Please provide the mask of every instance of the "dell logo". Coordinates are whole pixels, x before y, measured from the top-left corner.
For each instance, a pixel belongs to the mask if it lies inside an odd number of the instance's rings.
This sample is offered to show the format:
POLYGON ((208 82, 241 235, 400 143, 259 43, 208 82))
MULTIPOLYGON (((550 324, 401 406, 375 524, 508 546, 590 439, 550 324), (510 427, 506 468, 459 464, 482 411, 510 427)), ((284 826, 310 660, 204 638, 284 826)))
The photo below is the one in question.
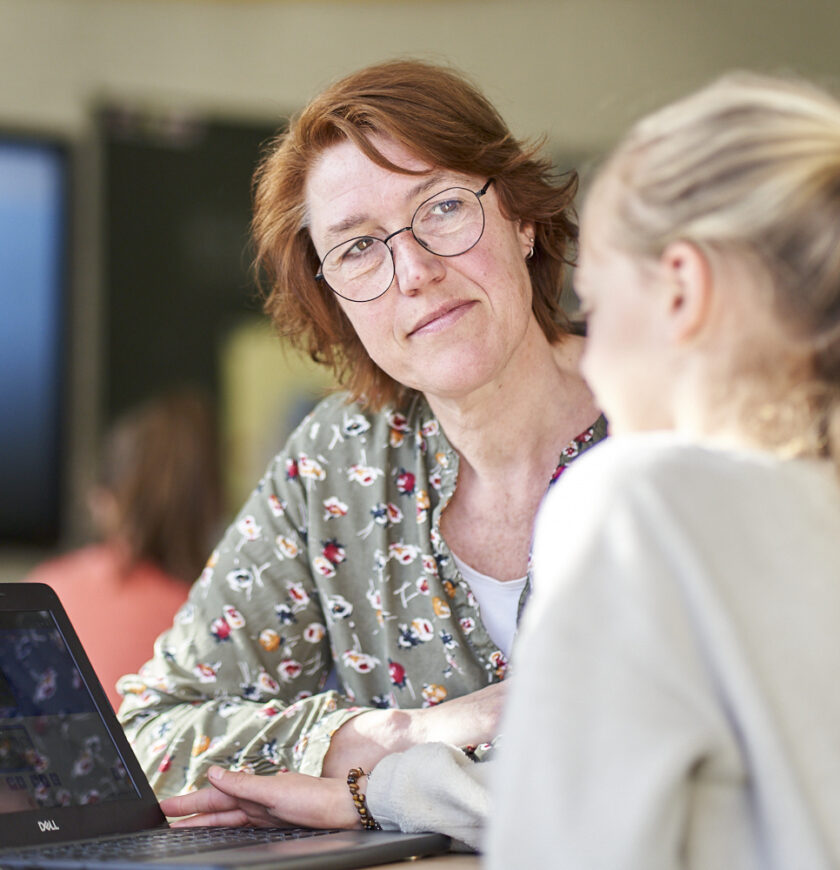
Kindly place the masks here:
POLYGON ((57 824, 54 820, 50 819, 48 820, 39 820, 37 824, 41 832, 54 831, 61 830, 57 824))

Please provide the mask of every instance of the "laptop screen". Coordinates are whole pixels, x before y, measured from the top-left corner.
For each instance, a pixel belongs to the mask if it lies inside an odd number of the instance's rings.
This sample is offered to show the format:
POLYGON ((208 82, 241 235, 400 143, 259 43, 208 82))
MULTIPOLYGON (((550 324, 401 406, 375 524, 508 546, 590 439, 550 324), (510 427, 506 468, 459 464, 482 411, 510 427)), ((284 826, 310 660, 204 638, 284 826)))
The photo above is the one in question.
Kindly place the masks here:
POLYGON ((36 809, 80 805, 138 797, 137 791, 128 775, 123 761, 102 721, 85 682, 50 611, 25 611, 14 613, 0 613, 0 812, 6 813, 36 809))
POLYGON ((44 584, 32 583, 0 583, 0 847, 136 830, 165 823, 164 816, 56 594, 44 584))

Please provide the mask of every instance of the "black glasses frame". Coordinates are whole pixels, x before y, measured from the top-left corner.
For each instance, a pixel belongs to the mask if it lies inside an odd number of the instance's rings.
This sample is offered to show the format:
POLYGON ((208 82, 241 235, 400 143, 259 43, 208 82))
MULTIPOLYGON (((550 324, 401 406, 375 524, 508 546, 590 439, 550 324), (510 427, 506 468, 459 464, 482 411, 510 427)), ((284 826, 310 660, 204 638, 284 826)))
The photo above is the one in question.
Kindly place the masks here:
POLYGON ((492 177, 477 191, 470 190, 477 199, 482 215, 482 229, 475 241, 469 247, 455 254, 439 254, 431 250, 426 243, 414 233, 413 224, 416 216, 426 203, 448 190, 462 189, 467 190, 456 185, 449 188, 444 188, 428 197, 419 204, 415 210, 410 224, 391 233, 381 240, 374 236, 364 236, 352 237, 343 241, 329 249, 320 261, 318 272, 314 276, 316 280, 322 281, 332 292, 344 299, 360 304, 378 299, 388 291, 392 285, 396 270, 392 249, 388 242, 395 237, 405 232, 410 232, 417 243, 423 248, 436 256, 445 257, 453 257, 462 255, 475 247, 482 238, 486 223, 486 218, 481 199, 487 192, 494 179, 492 177), (358 300, 344 295, 330 285, 323 273, 323 264, 332 251, 344 246, 357 239, 374 239, 385 244, 391 257, 392 267, 392 279, 382 292, 368 299, 358 300))

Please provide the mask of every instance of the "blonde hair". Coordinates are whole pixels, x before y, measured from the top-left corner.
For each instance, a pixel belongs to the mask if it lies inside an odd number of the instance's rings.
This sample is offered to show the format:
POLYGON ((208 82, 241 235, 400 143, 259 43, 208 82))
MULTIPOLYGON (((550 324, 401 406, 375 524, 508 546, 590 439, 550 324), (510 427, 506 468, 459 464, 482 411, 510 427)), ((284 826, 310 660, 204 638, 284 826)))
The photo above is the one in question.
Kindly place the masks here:
MULTIPOLYGON (((612 153, 600 178, 618 184, 613 218, 614 242, 629 252, 656 259, 672 241, 688 240, 711 252, 733 252, 759 262, 767 281, 772 314, 794 343, 807 350, 808 374, 792 364, 787 372, 777 359, 783 393, 774 422, 796 418, 796 453, 830 455, 840 468, 840 103, 827 92, 801 80, 735 72, 641 120, 612 153)), ((782 435, 765 430, 763 441, 777 445, 782 435)))

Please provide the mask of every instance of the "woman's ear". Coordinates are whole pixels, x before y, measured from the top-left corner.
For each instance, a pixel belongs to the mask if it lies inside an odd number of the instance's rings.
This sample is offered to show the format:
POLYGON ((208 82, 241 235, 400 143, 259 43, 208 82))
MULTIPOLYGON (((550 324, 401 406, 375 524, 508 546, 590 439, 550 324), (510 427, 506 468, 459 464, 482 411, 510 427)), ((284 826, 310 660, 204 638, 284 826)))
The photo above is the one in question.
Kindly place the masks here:
POLYGON ((535 225, 533 221, 523 219, 519 221, 519 229, 518 227, 519 236, 523 249, 523 256, 527 259, 533 256, 536 232, 535 225))
POLYGON ((659 263, 661 274, 664 279, 665 295, 664 299, 666 320, 670 325, 670 336, 678 342, 692 339, 704 328, 709 313, 713 289, 712 271, 706 255, 695 244, 685 241, 678 241, 669 244, 661 254, 659 263))

